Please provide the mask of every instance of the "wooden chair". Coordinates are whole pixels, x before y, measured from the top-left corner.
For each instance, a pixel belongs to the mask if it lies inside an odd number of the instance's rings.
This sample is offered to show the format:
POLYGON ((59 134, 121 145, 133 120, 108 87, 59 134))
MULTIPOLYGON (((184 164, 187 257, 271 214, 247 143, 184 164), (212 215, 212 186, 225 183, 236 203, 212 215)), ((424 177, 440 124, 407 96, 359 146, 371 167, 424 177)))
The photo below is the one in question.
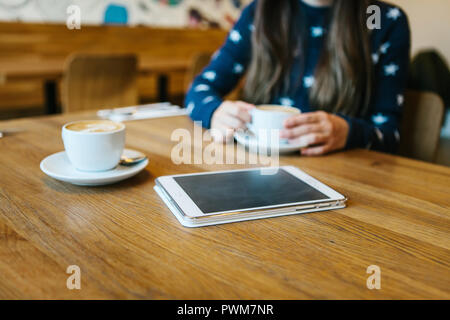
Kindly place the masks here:
MULTIPOLYGON (((193 56, 191 60, 191 64, 186 74, 185 79, 185 91, 189 90, 190 85, 196 76, 201 73, 204 68, 210 63, 212 54, 203 52, 205 53, 199 53, 193 56)), ((242 92, 244 83, 244 79, 242 79, 238 84, 235 89, 230 92, 224 99, 234 101, 236 100, 240 100, 242 96, 242 92)))
POLYGON ((106 55, 76 54, 69 58, 65 68, 65 73, 62 85, 62 103, 64 112, 71 112, 85 110, 92 110, 104 108, 111 108, 135 105, 138 103, 137 80, 137 59, 135 55, 106 55))
POLYGON ((191 59, 191 62, 185 76, 185 90, 187 91, 195 77, 202 72, 202 71, 209 63, 211 59, 212 54, 211 53, 201 52, 203 53, 198 53, 194 55, 191 59))
POLYGON ((405 102, 401 127, 401 131, 400 154, 404 156, 430 162, 435 162, 436 154, 444 113, 444 105, 442 99, 436 94, 429 92, 423 92, 407 91, 405 98, 405 102))

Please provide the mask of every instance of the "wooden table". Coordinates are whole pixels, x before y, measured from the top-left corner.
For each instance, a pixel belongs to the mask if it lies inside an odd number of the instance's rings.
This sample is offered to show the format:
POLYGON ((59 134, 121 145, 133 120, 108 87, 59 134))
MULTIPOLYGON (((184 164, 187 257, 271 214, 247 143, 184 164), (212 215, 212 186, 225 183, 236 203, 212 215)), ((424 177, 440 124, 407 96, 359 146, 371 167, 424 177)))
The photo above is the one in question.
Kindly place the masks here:
MULTIPOLYGON (((40 79, 55 80, 60 79, 64 72, 65 58, 43 59, 24 59, 18 59, 0 60, 0 70, 4 77, 8 80, 40 79)), ((173 71, 184 71, 190 66, 190 59, 177 59, 169 58, 165 59, 159 58, 147 58, 139 59, 138 69, 140 74, 145 75, 163 73, 173 71)))
POLYGON ((85 113, 0 122, 0 131, 8 129, 24 130, 0 139, 0 289, 0 298, 55 298, 236 299, 315 299, 450 298, 450 168, 363 150, 338 153, 319 158, 307 158, 296 155, 281 157, 281 164, 297 166, 349 197, 348 209, 191 229, 181 226, 153 190, 155 178, 162 175, 246 167, 242 165, 174 165, 170 159, 172 147, 179 142, 169 140, 172 132, 176 128, 194 129, 192 123, 184 117, 127 122, 127 146, 144 151, 151 160, 145 171, 126 181, 106 187, 78 187, 51 179, 39 170, 39 163, 45 156, 63 150, 60 134, 61 125, 71 120, 93 118, 92 114, 85 113), (70 265, 78 265, 81 270, 81 290, 67 290, 65 269, 70 265), (368 290, 366 268, 375 264, 381 268, 381 290, 368 290))
MULTIPOLYGON (((57 107, 57 81, 61 79, 64 73, 65 58, 59 58, 47 59, 33 58, 27 58, 0 60, 0 85, 3 81, 26 80, 33 79, 42 80, 44 83, 44 92, 46 111, 47 114, 51 114, 56 113, 57 107)), ((168 82, 167 73, 172 72, 185 72, 190 64, 190 58, 161 58, 143 57, 138 60, 138 70, 140 76, 156 75, 158 79, 158 101, 167 101, 168 97, 168 82)))

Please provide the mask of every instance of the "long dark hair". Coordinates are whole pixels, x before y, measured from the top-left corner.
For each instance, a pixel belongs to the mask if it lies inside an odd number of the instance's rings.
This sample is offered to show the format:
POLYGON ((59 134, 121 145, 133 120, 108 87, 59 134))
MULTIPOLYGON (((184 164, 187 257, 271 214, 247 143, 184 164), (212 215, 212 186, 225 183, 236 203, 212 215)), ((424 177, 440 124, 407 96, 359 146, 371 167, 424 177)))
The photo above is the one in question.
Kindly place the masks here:
MULTIPOLYGON (((309 93, 311 105, 317 109, 351 115, 363 115, 367 112, 371 92, 372 74, 372 64, 370 51, 369 32, 366 23, 366 11, 370 0, 334 0, 329 14, 330 24, 315 73, 315 81, 309 93)), ((298 0, 258 0, 254 20, 255 30, 252 37, 252 57, 244 89, 245 100, 256 104, 269 103, 272 97, 286 93, 292 85, 290 75, 294 59, 298 57, 304 62, 304 50, 307 46, 307 34, 305 18, 298 0)), ((300 76, 303 70, 299 70, 300 76)))

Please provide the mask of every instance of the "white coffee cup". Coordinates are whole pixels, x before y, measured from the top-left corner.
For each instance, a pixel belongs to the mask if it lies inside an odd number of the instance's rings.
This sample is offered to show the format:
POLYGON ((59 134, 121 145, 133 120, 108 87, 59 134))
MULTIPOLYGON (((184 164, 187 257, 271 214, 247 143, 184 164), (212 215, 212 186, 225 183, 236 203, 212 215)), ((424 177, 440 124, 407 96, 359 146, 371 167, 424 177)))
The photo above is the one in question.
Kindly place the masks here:
MULTIPOLYGON (((250 131, 258 138, 264 138, 269 139, 270 134, 279 134, 279 130, 280 131, 284 129, 284 124, 285 120, 301 113, 299 109, 293 107, 289 107, 277 105, 261 105, 256 108, 252 109, 250 113, 252 120, 247 126, 250 131)), ((283 139, 282 143, 287 143, 283 139)))
POLYGON ((114 122, 107 120, 90 120, 88 121, 78 121, 69 123, 63 126, 62 131, 62 138, 67 156, 72 165, 77 169, 83 171, 106 171, 115 168, 119 163, 125 144, 125 124, 114 122))

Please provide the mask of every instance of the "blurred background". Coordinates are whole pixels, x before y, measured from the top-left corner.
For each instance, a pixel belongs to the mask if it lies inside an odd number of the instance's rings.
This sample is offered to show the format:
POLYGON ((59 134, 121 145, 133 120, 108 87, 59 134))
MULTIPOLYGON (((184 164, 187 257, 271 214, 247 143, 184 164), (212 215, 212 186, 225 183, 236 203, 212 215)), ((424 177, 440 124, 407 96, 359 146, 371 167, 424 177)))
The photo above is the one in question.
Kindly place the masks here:
MULTIPOLYGON (((181 105, 185 91, 191 79, 207 63, 209 57, 219 48, 242 9, 252 0, 26 0, 0 0, 0 120, 65 112, 166 101, 181 105), (65 23, 75 13, 66 11, 71 4, 80 8, 81 30, 70 30, 65 23), (92 85, 104 95, 92 96, 92 85), (121 78, 125 83, 116 82, 115 78, 121 78)), ((417 103, 409 109, 408 123, 416 123, 403 130, 411 135, 410 144, 422 143, 430 146, 427 151, 409 152, 408 156, 450 166, 450 115, 449 108, 450 78, 448 66, 450 59, 450 43, 448 35, 450 28, 450 0, 391 0, 390 2, 399 5, 408 13, 412 31, 412 60, 409 84, 409 90, 416 93, 431 92, 433 96, 407 95, 417 103), (412 130, 421 136, 413 138, 412 130)))

